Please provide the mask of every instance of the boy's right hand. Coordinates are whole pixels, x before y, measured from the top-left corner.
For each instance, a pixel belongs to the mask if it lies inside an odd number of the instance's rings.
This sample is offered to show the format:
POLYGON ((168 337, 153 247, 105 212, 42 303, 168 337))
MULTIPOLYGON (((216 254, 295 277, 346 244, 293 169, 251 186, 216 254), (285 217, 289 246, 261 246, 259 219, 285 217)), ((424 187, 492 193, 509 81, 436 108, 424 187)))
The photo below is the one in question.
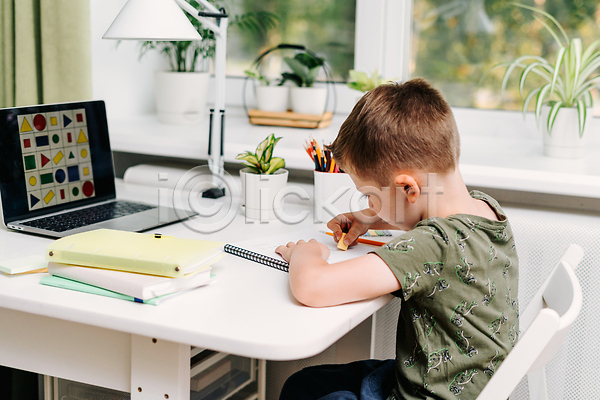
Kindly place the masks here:
POLYGON ((332 231, 335 242, 338 243, 343 233, 347 233, 344 239, 344 243, 348 246, 353 246, 357 244, 358 237, 364 234, 369 230, 371 226, 380 221, 376 215, 372 210, 363 210, 359 212, 364 214, 357 219, 353 212, 338 215, 327 223, 327 227, 332 231))

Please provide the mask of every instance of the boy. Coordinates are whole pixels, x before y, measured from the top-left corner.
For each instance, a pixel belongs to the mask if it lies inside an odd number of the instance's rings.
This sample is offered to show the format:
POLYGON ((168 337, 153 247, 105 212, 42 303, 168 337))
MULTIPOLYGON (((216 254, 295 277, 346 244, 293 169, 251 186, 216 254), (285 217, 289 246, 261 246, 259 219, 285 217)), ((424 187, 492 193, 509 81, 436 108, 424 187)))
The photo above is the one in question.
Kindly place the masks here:
POLYGON ((398 325, 396 359, 385 361, 367 360, 340 366, 323 366, 304 369, 287 380, 280 399, 475 399, 514 344, 518 333, 517 298, 518 262, 511 228, 503 211, 495 200, 480 192, 468 192, 458 169, 459 137, 451 109, 439 92, 422 79, 415 79, 404 83, 379 86, 363 96, 342 126, 336 139, 330 147, 336 161, 350 176, 358 189, 369 198, 369 211, 338 216, 328 224, 337 242, 345 231, 344 243, 351 244, 368 229, 401 229, 407 232, 368 255, 335 264, 327 264, 328 248, 316 241, 289 243, 276 249, 290 264, 290 287, 297 300, 307 306, 322 307, 357 301, 391 293, 403 299, 398 325))

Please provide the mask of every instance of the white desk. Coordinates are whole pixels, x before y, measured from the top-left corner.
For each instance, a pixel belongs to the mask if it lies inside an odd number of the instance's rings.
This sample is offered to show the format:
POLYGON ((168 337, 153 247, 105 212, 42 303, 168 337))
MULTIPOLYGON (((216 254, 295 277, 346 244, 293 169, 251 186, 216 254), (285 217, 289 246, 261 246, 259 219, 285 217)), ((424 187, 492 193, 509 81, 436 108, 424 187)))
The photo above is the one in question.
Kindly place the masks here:
MULTIPOLYGON (((0 364, 20 369, 128 392, 136 399, 163 398, 165 393, 172 399, 189 398, 189 367, 190 345, 259 359, 286 360, 309 357, 324 350, 388 302, 392 296, 337 307, 314 309, 302 306, 294 300, 289 290, 287 273, 232 256, 226 256, 213 266, 219 279, 212 284, 157 306, 146 305, 45 286, 38 284, 41 275, 11 276, 0 275, 0 364)), ((181 224, 160 228, 160 232, 167 235, 234 242, 262 235, 272 235, 312 226, 310 217, 297 227, 277 222, 247 225, 241 215, 224 230, 208 235, 202 235, 189 230, 181 224)), ((50 240, 38 237, 2 230, 0 234, 0 253, 3 260, 27 254, 42 254, 50 240)), ((156 191, 145 192, 118 184, 120 198, 157 199, 156 191)))

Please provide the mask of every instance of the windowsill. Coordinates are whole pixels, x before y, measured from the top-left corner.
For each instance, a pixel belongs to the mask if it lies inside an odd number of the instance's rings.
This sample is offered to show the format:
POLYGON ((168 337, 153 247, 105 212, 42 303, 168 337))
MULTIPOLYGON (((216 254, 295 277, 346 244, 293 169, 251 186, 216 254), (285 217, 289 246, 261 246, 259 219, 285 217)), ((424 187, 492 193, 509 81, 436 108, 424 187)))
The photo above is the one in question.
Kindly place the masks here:
MULTIPOLYGON (((478 126, 476 122, 472 124, 469 110, 456 109, 455 113, 461 135, 461 157, 460 168, 466 184, 473 187, 600 199, 600 144, 596 138, 591 138, 585 158, 577 160, 563 160, 543 156, 541 139, 530 129, 531 121, 523 125, 520 113, 501 113, 503 121, 515 125, 515 129, 490 123, 485 132, 476 131, 470 126, 478 126)), ((123 120, 109 121, 112 151, 196 160, 207 160, 208 117, 198 125, 168 125, 159 123, 155 115, 146 115, 123 120)), ((236 155, 247 150, 253 150, 258 143, 271 133, 283 137, 276 147, 276 155, 285 159, 287 168, 309 171, 314 168, 303 147, 305 140, 312 137, 329 144, 335 137, 346 115, 337 113, 329 127, 320 130, 261 126, 250 125, 242 108, 228 108, 225 126, 224 162, 239 163, 235 159, 236 155)), ((588 134, 597 130, 598 121, 594 120, 595 125, 588 134)))

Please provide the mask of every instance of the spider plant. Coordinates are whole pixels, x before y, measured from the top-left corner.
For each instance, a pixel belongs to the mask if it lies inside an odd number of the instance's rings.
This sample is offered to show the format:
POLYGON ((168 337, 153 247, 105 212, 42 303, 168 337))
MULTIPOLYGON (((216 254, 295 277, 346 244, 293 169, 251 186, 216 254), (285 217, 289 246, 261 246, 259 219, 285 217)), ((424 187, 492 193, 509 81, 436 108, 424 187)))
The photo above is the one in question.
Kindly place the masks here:
POLYGON ((581 39, 577 38, 569 38, 562 26, 553 16, 543 10, 517 3, 511 3, 517 6, 535 12, 534 18, 542 24, 550 33, 559 46, 553 63, 542 57, 533 55, 526 55, 519 57, 513 61, 496 65, 492 68, 507 66, 502 82, 501 91, 503 95, 510 76, 518 68, 523 68, 519 80, 519 92, 523 97, 525 83, 532 73, 542 78, 545 83, 541 86, 533 89, 526 95, 523 105, 523 115, 527 112, 530 103, 535 97, 535 112, 536 122, 539 127, 542 105, 547 104, 551 107, 546 124, 550 134, 558 113, 563 108, 575 107, 578 111, 579 135, 582 137, 585 127, 587 108, 592 106, 592 98, 591 91, 600 86, 600 77, 596 73, 600 65, 600 38, 584 50, 581 39))

